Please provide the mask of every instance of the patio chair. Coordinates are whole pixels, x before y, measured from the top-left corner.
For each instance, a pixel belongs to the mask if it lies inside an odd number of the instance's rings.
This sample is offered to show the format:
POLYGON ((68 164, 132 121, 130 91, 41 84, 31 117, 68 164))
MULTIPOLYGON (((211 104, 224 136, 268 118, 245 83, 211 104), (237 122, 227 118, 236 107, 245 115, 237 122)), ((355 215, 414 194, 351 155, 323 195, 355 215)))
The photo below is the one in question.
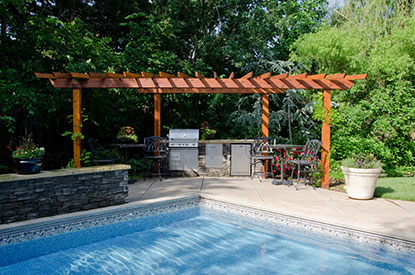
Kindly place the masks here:
POLYGON ((121 160, 118 154, 115 150, 109 150, 104 148, 100 143, 98 139, 91 138, 87 140, 92 153, 91 160, 92 163, 99 164, 113 164, 121 160))
MULTIPOLYGON (((162 175, 167 175, 166 171, 167 169, 167 142, 165 137, 152 136, 144 138, 144 145, 145 143, 144 152, 144 158, 153 162, 153 165, 149 167, 153 171, 157 170, 157 174, 161 182, 162 178, 162 175)), ((152 175, 153 175, 152 171, 151 173, 146 173, 152 175)))
POLYGON ((318 172, 318 154, 321 146, 321 142, 315 139, 313 140, 308 140, 303 150, 301 159, 297 160, 287 160, 288 163, 294 166, 291 172, 291 177, 290 184, 292 184, 294 171, 297 171, 297 175, 296 190, 298 190, 298 185, 300 182, 300 176, 303 172, 303 180, 304 184, 307 184, 307 173, 309 176, 309 182, 315 190, 313 182, 313 174, 318 172))
MULTIPOLYGON (((268 145, 271 145, 272 139, 267 137, 257 137, 259 138, 255 138, 251 154, 251 178, 252 180, 256 172, 256 168, 257 164, 260 164, 260 169, 259 178, 261 182, 263 176, 266 177, 266 169, 263 169, 263 167, 267 168, 266 164, 270 165, 272 162, 274 155, 273 157, 273 152, 272 148, 268 147, 268 145)), ((268 167, 270 169, 272 177, 273 177, 273 169, 268 167)))

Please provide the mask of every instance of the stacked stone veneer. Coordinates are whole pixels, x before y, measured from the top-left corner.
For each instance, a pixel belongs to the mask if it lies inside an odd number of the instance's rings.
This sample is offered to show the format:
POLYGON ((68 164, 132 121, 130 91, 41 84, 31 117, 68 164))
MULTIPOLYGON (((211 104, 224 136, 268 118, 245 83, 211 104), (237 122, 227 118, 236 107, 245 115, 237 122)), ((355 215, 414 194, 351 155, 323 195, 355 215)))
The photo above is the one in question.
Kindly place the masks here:
POLYGON ((47 171, 34 175, 20 175, 14 174, 0 175, 0 223, 8 223, 42 217, 73 212, 114 205, 122 204, 128 202, 128 165, 109 165, 74 169, 65 169, 53 171, 47 171))

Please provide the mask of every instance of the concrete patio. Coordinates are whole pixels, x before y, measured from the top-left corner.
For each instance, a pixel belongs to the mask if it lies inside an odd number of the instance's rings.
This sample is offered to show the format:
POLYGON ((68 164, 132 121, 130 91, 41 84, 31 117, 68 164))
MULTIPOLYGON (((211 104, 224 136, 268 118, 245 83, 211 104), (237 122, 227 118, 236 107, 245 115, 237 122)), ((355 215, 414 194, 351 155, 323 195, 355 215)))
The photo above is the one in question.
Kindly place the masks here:
POLYGON ((415 242, 415 202, 399 201, 375 198, 371 200, 352 200, 344 193, 322 189, 314 189, 309 186, 301 185, 298 191, 292 186, 280 186, 272 185, 271 180, 267 179, 261 182, 256 178, 252 180, 247 177, 195 177, 193 178, 171 178, 160 181, 156 178, 138 181, 129 185, 129 204, 142 204, 199 194, 204 197, 219 199, 230 202, 235 202, 247 206, 267 210, 278 213, 317 221, 400 239, 415 242))

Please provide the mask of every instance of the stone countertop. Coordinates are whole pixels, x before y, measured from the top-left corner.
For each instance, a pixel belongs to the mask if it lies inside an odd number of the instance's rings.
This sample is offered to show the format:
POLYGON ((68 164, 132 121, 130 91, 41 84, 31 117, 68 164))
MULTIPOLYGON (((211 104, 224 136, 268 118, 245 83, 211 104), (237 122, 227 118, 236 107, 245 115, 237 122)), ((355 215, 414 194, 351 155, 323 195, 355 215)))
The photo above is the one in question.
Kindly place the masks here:
POLYGON ((86 174, 91 173, 111 171, 122 170, 129 170, 131 166, 122 164, 117 164, 113 165, 93 166, 89 167, 75 168, 52 170, 43 171, 37 174, 22 175, 16 174, 0 174, 0 183, 3 182, 34 179, 51 177, 64 176, 74 175, 79 174, 86 174))
POLYGON ((240 143, 252 144, 254 141, 254 139, 218 139, 216 140, 199 140, 199 143, 204 144, 242 144, 240 143))

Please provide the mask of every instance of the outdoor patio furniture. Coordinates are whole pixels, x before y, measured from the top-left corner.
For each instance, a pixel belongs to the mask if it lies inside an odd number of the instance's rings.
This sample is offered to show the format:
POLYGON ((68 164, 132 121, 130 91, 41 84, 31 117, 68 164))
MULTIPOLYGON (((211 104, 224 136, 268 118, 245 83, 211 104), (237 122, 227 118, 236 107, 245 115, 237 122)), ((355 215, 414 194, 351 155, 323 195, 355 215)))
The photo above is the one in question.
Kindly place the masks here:
POLYGON ((315 139, 313 140, 308 140, 303 150, 301 159, 297 160, 288 160, 287 162, 294 166, 291 173, 291 185, 292 183, 294 171, 297 171, 297 177, 296 188, 298 191, 298 185, 300 182, 300 176, 303 172, 303 180, 304 184, 307 184, 307 173, 309 177, 309 183, 315 188, 313 184, 313 174, 318 171, 318 154, 321 146, 321 142, 315 139))
POLYGON ((272 163, 273 157, 273 151, 271 147, 272 139, 267 137, 259 137, 254 139, 254 143, 252 148, 251 159, 251 179, 253 178, 256 172, 256 168, 257 164, 260 164, 260 169, 259 178, 261 182, 263 177, 265 177, 268 168, 273 178, 273 170, 266 166, 272 163))
MULTIPOLYGON (((150 168, 152 172, 157 170, 157 174, 161 182, 162 179, 162 175, 166 175, 167 165, 167 142, 165 137, 152 136, 144 138, 144 145, 145 143, 144 152, 144 158, 153 162, 153 164, 150 168)), ((152 175, 154 173, 150 172, 148 174, 152 175)))
POLYGON ((124 151, 124 161, 123 161, 126 165, 128 162, 128 157, 129 155, 128 150, 136 149, 140 149, 141 150, 146 147, 144 144, 140 144, 132 143, 133 144, 127 143, 117 143, 115 144, 109 144, 108 146, 120 149, 120 150, 123 149, 124 151))
POLYGON ((92 153, 91 160, 92 163, 103 164, 113 164, 119 161, 121 159, 120 158, 117 152, 113 150, 109 150, 104 148, 100 143, 98 139, 91 138, 87 140, 90 147, 92 153))
POLYGON ((286 158, 287 150, 288 149, 302 147, 301 145, 285 144, 277 144, 273 145, 270 145, 271 148, 275 150, 275 152, 273 162, 273 169, 275 168, 274 167, 277 163, 279 160, 280 176, 280 180, 274 179, 273 180, 272 184, 277 185, 283 184, 290 185, 292 184, 292 181, 285 180, 285 174, 284 167, 287 162, 286 158))

